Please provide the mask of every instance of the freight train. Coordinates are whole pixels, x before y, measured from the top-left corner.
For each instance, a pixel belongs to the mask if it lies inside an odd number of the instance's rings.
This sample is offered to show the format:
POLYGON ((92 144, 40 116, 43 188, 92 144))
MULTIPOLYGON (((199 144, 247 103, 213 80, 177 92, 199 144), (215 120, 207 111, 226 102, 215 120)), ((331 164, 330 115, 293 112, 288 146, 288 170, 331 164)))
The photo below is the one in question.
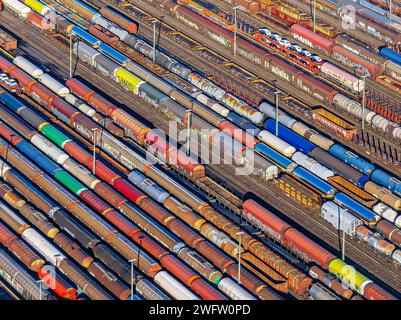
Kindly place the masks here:
MULTIPOLYGON (((317 89, 320 84, 318 80, 311 78, 306 78, 307 82, 299 80, 295 84, 299 84, 302 88, 316 97, 321 98, 323 93, 323 99, 332 103, 342 110, 347 111, 351 111, 352 114, 360 118, 362 117, 362 107, 351 99, 344 97, 340 94, 336 95, 336 91, 324 86, 324 84, 322 89, 326 89, 326 93, 320 92, 317 89), (334 94, 339 98, 334 101, 332 98, 334 94), (313 82, 317 82, 315 86, 311 86, 313 82), (304 86, 310 82, 310 85, 304 86)), ((381 117, 377 116, 375 121, 372 122, 373 113, 368 110, 365 114, 365 119, 368 123, 372 123, 377 126, 382 130, 386 130, 392 136, 397 137, 397 130, 394 130, 394 127, 390 121, 382 121, 381 117)), ((159 63, 163 63, 185 78, 192 72, 189 70, 172 59, 166 59, 165 55, 158 52, 158 56, 160 55, 159 63)), ((128 36, 124 35, 127 42, 143 53, 149 55, 152 49, 148 46, 149 49, 145 48, 146 44, 130 35, 128 36)), ((284 76, 285 79, 289 79, 294 78, 293 74, 295 70, 280 70, 279 75, 284 76)), ((207 82, 202 82, 202 86, 209 89, 209 94, 220 94, 221 90, 217 90, 207 82)), ((275 71, 279 69, 281 65, 274 66, 275 71)), ((216 109, 220 106, 216 105, 215 111, 219 112, 220 109, 216 109)), ((260 59, 256 59, 258 63, 261 63, 260 59)), ((221 112, 226 112, 223 108, 221 112)), ((395 116, 390 114, 390 118, 395 116)), ((241 105, 240 103, 236 103, 236 105, 241 105)), ((187 79, 191 80, 192 76, 187 79)), ((246 57, 250 57, 248 53, 246 57)), ((241 51, 243 54, 243 50, 239 50, 241 51)))
MULTIPOLYGON (((305 174, 301 175, 300 176, 298 172, 295 174, 299 177, 303 177, 304 181, 308 181, 310 185, 311 180, 312 181, 314 181, 314 184, 320 186, 318 189, 322 190, 326 190, 324 192, 324 194, 328 195, 333 193, 331 188, 327 185, 325 185, 321 186, 321 182, 323 182, 315 179, 313 178, 315 177, 305 177, 305 174), (328 190, 330 191, 327 191, 328 190)), ((356 178, 354 182, 359 183, 363 185, 363 183, 359 181, 356 178)), ((264 146, 257 148, 261 150, 266 149, 264 146)), ((303 171, 300 169, 296 170, 299 171, 303 171)), ((348 178, 351 179, 353 178, 348 178)), ((313 142, 313 139, 312 140, 313 142)), ((347 178, 347 175, 346 176, 347 178)))
POLYGON ((365 297, 370 300, 380 299, 386 297, 385 299, 392 299, 389 295, 370 280, 323 248, 312 240, 306 237, 296 229, 256 202, 256 201, 248 199, 243 204, 244 216, 259 225, 261 229, 265 231, 270 236, 290 250, 303 257, 304 260, 314 263, 338 276, 342 281, 365 297))
MULTIPOLYGON (((385 298, 389 298, 387 295, 385 298)), ((369 298, 371 298, 370 296, 369 298)))
MULTIPOLYGON (((252 14, 257 15, 266 20, 268 15, 275 17, 275 23, 283 24, 287 26, 295 23, 299 23, 309 29, 313 29, 313 25, 311 17, 305 14, 299 12, 295 9, 287 5, 281 1, 274 2, 269 0, 256 1, 246 0, 223 0, 235 6, 242 7, 243 10, 252 14)), ((321 20, 317 21, 315 26, 316 32, 330 38, 335 36, 337 33, 334 28, 328 26, 321 20)), ((204 1, 193 0, 196 4, 206 6, 204 1)), ((226 18, 226 14, 217 9, 214 11, 222 16, 226 18)), ((177 3, 185 5, 187 1, 174 1, 177 3)), ((229 15, 229 20, 233 23, 232 15, 229 15)), ((248 25, 244 25, 245 28, 248 28, 248 25)), ((251 31, 253 27, 249 25, 251 31)), ((210 19, 207 15, 204 17, 210 19)))
MULTIPOLYGON (((70 235, 83 247, 95 257, 104 263, 109 269, 114 271, 127 284, 131 284, 130 271, 130 267, 127 261, 113 251, 103 243, 90 231, 75 219, 58 207, 56 203, 19 173, 1 162, 7 170, 2 176, 6 181, 44 212, 63 230, 70 235)), ((55 242, 59 245, 84 268, 88 268, 92 265, 92 268, 89 269, 98 281, 106 286, 111 292, 115 292, 122 288, 121 283, 110 276, 104 277, 101 271, 108 272, 105 267, 100 267, 99 263, 93 265, 94 259, 80 248, 78 244, 68 240, 66 237, 58 237, 63 234, 60 231, 55 237, 55 242)), ((135 282, 138 292, 148 299, 157 299, 164 300, 171 298, 152 283, 142 274, 135 271, 135 282)), ((95 293, 92 280, 84 277, 81 272, 75 272, 71 265, 63 261, 63 270, 68 277, 77 281, 81 281, 78 287, 82 287, 83 291, 89 290, 89 295, 95 298, 99 298, 95 293)), ((20 203, 19 197, 9 189, 7 190, 2 186, 4 193, 3 199, 8 199, 9 203, 12 203, 11 199, 15 200, 20 203)), ((33 221, 41 230, 43 228, 43 224, 38 218, 39 213, 37 211, 33 221)), ((163 280, 169 281, 168 277, 163 280)), ((20 254, 19 257, 25 257, 20 254)), ((33 255, 27 255, 28 258, 33 255)), ((169 291, 168 287, 164 287, 169 291)))
MULTIPOLYGON (((299 25, 295 24, 291 26, 291 35, 303 43, 329 56, 346 66, 354 69, 366 75, 380 83, 386 82, 388 87, 393 90, 398 90, 397 82, 401 81, 401 55, 388 48, 382 48, 379 52, 375 52, 347 37, 343 35, 337 36, 333 41, 326 39, 299 25)), ((367 105, 386 117, 391 120, 397 122, 401 122, 401 117, 398 112, 388 111, 367 101, 367 105)))
MULTIPOLYGON (((343 111, 350 113, 356 117, 362 119, 362 107, 360 103, 342 94, 318 80, 310 76, 305 74, 298 69, 294 67, 250 43, 240 36, 237 39, 237 53, 242 56, 265 68, 274 74, 295 86, 323 103, 333 106, 343 111)), ((179 6, 175 6, 172 13, 177 19, 204 34, 211 39, 227 47, 232 48, 233 44, 233 37, 232 33, 200 16, 194 13, 185 7, 179 6)), ((397 139, 401 139, 401 133, 397 124, 387 119, 366 107, 364 119, 366 123, 371 124, 383 131, 390 137, 397 139)), ((124 41, 130 44, 134 45, 135 42, 130 40, 134 36, 130 35, 124 41)), ((170 10, 172 9, 165 4, 165 10, 170 10)))
MULTIPOLYGON (((401 75, 401 67, 399 66, 401 59, 399 54, 388 48, 382 48, 379 53, 379 63, 368 61, 356 56, 349 47, 353 41, 341 35, 334 37, 330 40, 323 37, 303 26, 298 24, 292 24, 290 29, 293 36, 309 46, 311 41, 318 44, 315 49, 325 49, 320 51, 331 56, 339 62, 347 67, 353 68, 355 72, 368 76, 379 83, 383 83, 383 74, 396 79, 400 79, 401 75), (334 44, 338 38, 341 39, 343 48, 334 44)), ((297 64, 323 76, 338 84, 351 90, 351 92, 360 92, 364 90, 364 82, 354 75, 339 68, 327 62, 322 61, 318 56, 310 54, 307 50, 303 49, 296 45, 292 44, 286 39, 275 33, 270 32, 268 28, 263 28, 256 30, 253 29, 247 31, 258 41, 272 50, 297 64)), ((399 122, 400 118, 398 114, 388 113, 384 113, 381 108, 368 98, 367 104, 374 108, 391 120, 399 122)), ((393 89, 397 88, 397 84, 390 81, 386 81, 387 86, 393 89)), ((365 48, 369 55, 377 55, 376 53, 365 48)))
MULTIPOLYGON (((315 189, 318 189, 322 194, 327 196, 331 195, 332 196, 334 192, 332 187, 323 181, 313 175, 306 170, 299 168, 294 173, 295 176, 306 182, 310 185, 313 185, 315 189)), ((363 186, 366 181, 366 177, 362 176, 359 174, 355 174, 355 172, 349 173, 344 173, 346 169, 338 169, 339 166, 336 168, 349 179, 355 183, 363 186), (364 179, 364 181, 360 181, 360 179, 364 179)), ((267 148, 262 146, 257 149, 262 150, 267 148)), ((365 217, 365 221, 369 221, 372 219, 366 219, 365 217)), ((330 161, 333 162, 333 160, 330 161)))
MULTIPOLYGON (((226 290, 229 290, 228 283, 226 283, 228 281, 225 281, 225 284, 224 286, 228 289, 226 290)), ((14 108, 18 107, 15 104, 16 103, 12 104, 10 105, 12 106, 14 105, 14 108)), ((57 110, 64 111, 66 110, 64 109, 60 109, 60 108, 57 110)), ((187 236, 189 234, 191 233, 188 231, 186 231, 187 236)), ((234 268, 234 267, 230 269, 232 270, 237 270, 234 268)), ((263 291, 261 294, 263 295, 263 291)), ((90 95, 93 96, 93 94, 90 95)), ((9 102, 8 102, 9 104, 11 103, 9 102)), ((253 282, 255 282, 254 280, 253 282)), ((266 290, 265 288, 264 290, 266 290)))
MULTIPOLYGON (((238 293, 242 298, 249 298, 244 291, 239 288, 235 288, 235 284, 233 283, 230 284, 230 279, 225 279, 224 282, 223 291, 230 293, 230 297, 235 297, 234 293, 238 293)), ((177 242, 173 247, 169 246, 176 251, 179 250, 178 256, 187 261, 185 254, 192 259, 192 266, 194 262, 195 253, 188 250, 188 248, 184 248, 177 242)), ((62 157, 61 156, 60 151, 56 152, 55 147, 52 147, 53 151, 46 148, 45 149, 43 145, 36 142, 39 138, 33 131, 32 134, 31 141, 47 154, 51 156, 55 159, 55 155, 59 154, 58 158, 62 157)), ((158 232, 151 229, 149 230, 153 234, 157 234, 157 237, 165 243, 170 243, 174 236, 166 230, 162 230, 163 227, 159 226, 159 232, 158 232)), ((7 117, 8 122, 14 126, 25 132, 30 129, 24 127, 19 121, 9 115, 5 116, 4 112, 1 113, 2 118, 7 117)), ((219 283, 220 281, 221 275, 212 268, 208 268, 208 273, 207 278, 214 283, 219 283)), ((185 231, 187 235, 184 239, 188 239, 195 235, 188 229, 187 231, 182 225, 182 231, 178 231, 176 228, 170 229, 180 235, 185 231), (191 234, 192 236, 188 236, 191 234)), ((219 260, 219 265, 223 265, 223 263, 227 267, 230 262, 227 258, 221 256, 217 259, 219 260)), ((72 163, 68 162, 68 167, 66 164, 66 160, 64 162, 64 167, 69 171, 76 172, 71 169, 75 168, 72 163)), ((196 217, 190 216, 190 212, 186 212, 187 217, 184 218, 184 221, 190 221, 196 217)), ((16 103, 15 99, 9 99, 14 102, 10 105, 15 108, 18 108, 18 104, 16 103)), ((202 234, 206 229, 207 225, 203 220, 203 226, 201 229, 202 234)), ((203 265, 202 269, 205 269, 208 263, 204 260, 202 263, 198 263, 203 265)), ((219 237, 219 243, 221 243, 225 237, 222 233, 219 237)), ((198 216, 198 223, 196 220, 194 225, 198 224, 197 228, 201 227, 199 225, 201 219, 198 216)), ((124 205, 124 212, 128 213, 130 208, 124 205)), ((210 249, 206 251, 206 243, 203 243, 202 247, 206 252, 210 252, 210 249)), ((134 172, 128 176, 130 180, 134 178, 134 172)), ((153 207, 152 214, 157 220, 157 216, 155 216, 155 209, 153 207)), ((214 262, 217 258, 218 254, 214 251, 214 262)), ((236 245, 231 243, 231 246, 235 252, 236 245)), ((227 251, 229 244, 228 241, 225 245, 226 251, 227 251)), ((210 230, 212 228, 209 226, 209 232, 217 233, 216 231, 210 230)), ((94 190, 98 189, 100 182, 98 182, 94 190)), ((1 131, 3 136, 5 135, 4 129, 3 127, 1 131)), ((168 208, 172 209, 171 206, 171 198, 170 200, 168 208)), ((171 223, 168 223, 168 228, 173 227, 171 223)), ((67 159, 68 157, 65 153, 63 159, 67 159)), ((192 239, 188 244, 190 245, 194 243, 192 239)), ((167 199, 168 195, 164 198, 163 204, 167 199)), ((199 245, 199 237, 195 242, 199 245)), ((88 180, 87 178, 83 180, 88 184, 88 180)), ((116 193, 112 190, 109 190, 110 193, 116 193)), ((242 275, 246 278, 246 272, 242 275)), ((149 224, 145 227, 149 229, 149 224)), ((90 183, 93 187, 94 182, 90 183)), ((79 179, 79 175, 76 173, 76 175, 79 179)), ((149 190, 149 187, 144 189, 149 190)), ((103 192, 102 194, 103 198, 104 196, 103 192)), ((225 269, 222 266, 221 269, 225 269)), ((36 122, 39 124, 39 121, 36 122)), ((193 224, 194 222, 190 223, 193 224)), ((160 199, 160 197, 157 198, 160 199)), ((235 253, 232 254, 235 255, 235 253)))
MULTIPOLYGON (((287 39, 276 33, 272 33, 268 28, 261 28, 257 30, 250 29, 243 33, 250 36, 270 50, 278 54, 287 60, 292 62, 313 72, 327 78, 354 93, 360 92, 364 90, 364 82, 357 77, 347 72, 328 62, 323 61, 319 56, 313 55, 305 49, 303 49, 296 45, 290 43, 287 39)), ((201 15, 228 30, 233 30, 233 25, 228 26, 210 18, 207 14, 201 13, 201 15)), ((194 9, 193 3, 190 5, 188 1, 177 1, 177 4, 184 5, 198 14, 199 10, 194 9)))
MULTIPOLYGON (((397 47, 401 44, 401 25, 397 22, 389 19, 385 16, 379 14, 365 7, 361 4, 350 0, 339 0, 335 1, 327 0, 318 0, 316 3, 316 9, 340 19, 346 18, 350 18, 350 20, 356 28, 392 46, 397 47)), ((347 32, 348 28, 344 27, 344 31, 347 32)), ((284 1, 289 2, 293 5, 293 1, 284 1)))
MULTIPOLYGON (((391 20, 382 12, 366 7, 366 1, 357 2, 350 0, 339 0, 335 1, 329 0, 318 0, 316 3, 316 17, 324 22, 325 18, 321 13, 327 14, 336 18, 341 22, 342 31, 351 35, 357 38, 365 33, 377 39, 384 45, 388 45, 396 47, 400 45, 401 41, 400 31, 401 27, 398 21, 391 20), (350 27, 351 22, 354 28, 350 27)), ((277 16, 277 10, 280 14, 282 19, 291 24, 298 23, 310 29, 313 29, 312 17, 308 16, 305 20, 305 10, 312 15, 310 2, 305 0, 299 1, 293 0, 275 1, 255 0, 254 8, 259 5, 258 10, 269 15, 271 14, 277 16)), ((321 32, 320 28, 316 30, 321 34, 332 38, 335 33, 330 34, 326 32, 321 32)), ((254 10, 249 12, 256 13, 254 10)))

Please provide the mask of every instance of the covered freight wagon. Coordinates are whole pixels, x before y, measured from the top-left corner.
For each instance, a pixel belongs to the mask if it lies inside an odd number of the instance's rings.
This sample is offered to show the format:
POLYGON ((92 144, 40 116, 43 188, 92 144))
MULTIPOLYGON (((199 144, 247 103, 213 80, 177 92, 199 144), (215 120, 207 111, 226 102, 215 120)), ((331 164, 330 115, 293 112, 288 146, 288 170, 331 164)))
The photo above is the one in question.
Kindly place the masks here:
POLYGON ((369 77, 373 79, 379 75, 383 73, 383 69, 382 65, 372 62, 356 54, 340 45, 332 46, 332 51, 331 56, 336 60, 348 67, 353 68, 357 72, 368 75, 369 77))
POLYGON ((331 55, 331 49, 334 43, 330 40, 308 29, 301 25, 297 24, 293 24, 290 29, 291 34, 294 38, 318 51, 327 55, 331 55))
POLYGON ((99 11, 103 16, 127 31, 134 34, 138 32, 138 24, 122 13, 109 6, 103 6, 99 11))

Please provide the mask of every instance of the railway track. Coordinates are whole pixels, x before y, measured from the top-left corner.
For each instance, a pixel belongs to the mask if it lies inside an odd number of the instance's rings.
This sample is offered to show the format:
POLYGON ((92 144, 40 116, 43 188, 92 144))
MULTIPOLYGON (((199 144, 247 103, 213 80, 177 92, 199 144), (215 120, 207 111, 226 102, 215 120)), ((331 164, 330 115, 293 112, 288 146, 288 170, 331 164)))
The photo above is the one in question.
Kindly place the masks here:
MULTIPOLYGON (((282 102, 279 107, 301 119, 340 143, 350 145, 353 150, 381 166, 393 166, 394 170, 401 178, 401 167, 397 166, 401 159, 401 147, 398 142, 391 140, 380 131, 369 126, 365 128, 364 134, 362 134, 360 120, 337 109, 331 106, 325 105, 325 108, 334 113, 348 119, 358 130, 358 134, 355 141, 349 141, 337 136, 333 137, 333 133, 329 131, 322 126, 315 123, 303 112, 282 102)), ((234 57, 231 51, 223 47, 216 46, 212 41, 202 35, 196 34, 190 29, 169 16, 162 15, 147 4, 140 0, 135 3, 136 7, 140 3, 145 12, 149 12, 148 15, 160 18, 163 23, 178 30, 186 35, 190 34, 191 39, 196 43, 203 43, 205 47, 212 48, 223 59, 228 63, 234 61, 247 70, 257 79, 261 79, 268 83, 271 88, 277 88, 282 92, 290 95, 304 102, 309 106, 319 106, 322 104, 294 87, 289 92, 288 83, 264 72, 260 75, 260 68, 256 67, 253 63, 240 57, 234 57)), ((219 85, 228 79, 234 82, 238 80, 238 75, 228 72, 217 63, 200 58, 199 54, 194 50, 188 50, 183 51, 181 47, 177 48, 177 41, 175 41, 167 35, 163 35, 163 27, 158 36, 158 43, 169 50, 175 56, 182 60, 186 60, 211 77, 215 77, 220 79, 219 85)), ((236 91, 237 94, 243 90, 257 101, 262 99, 273 100, 272 93, 268 94, 264 91, 257 88, 250 88, 251 85, 247 83, 236 91)), ((151 39, 153 38, 153 29, 147 22, 137 18, 141 26, 141 34, 151 39)))
MULTIPOLYGON (((379 146, 380 150, 384 150, 385 159, 387 154, 393 156, 395 153, 396 162, 399 162, 400 158, 398 154, 401 149, 391 141, 389 145, 384 141, 379 141, 373 134, 373 136, 368 133, 363 134, 360 132, 358 136, 357 148, 364 156, 369 158, 373 163, 378 158, 378 164, 389 164, 383 157, 375 157, 375 152, 371 146, 379 146)), ((401 98, 399 94, 390 90, 371 79, 367 77, 366 81, 367 95, 372 97, 376 103, 391 105, 393 110, 401 110, 401 98)), ((277 27, 277 22, 274 20, 267 21, 262 18, 253 16, 248 13, 238 10, 237 13, 238 18, 250 24, 256 28, 262 27, 267 25, 272 28, 272 30, 285 35, 290 41, 298 42, 291 35, 288 29, 284 29, 281 25, 277 27)), ((225 13, 229 14, 233 14, 233 7, 222 0, 209 0, 209 2, 216 6, 225 13)), ((312 48, 308 48, 309 51, 320 56, 325 58, 325 60, 337 65, 337 61, 317 51, 312 48)), ((341 68, 346 70, 351 73, 355 73, 355 70, 345 66, 341 65, 341 68)), ((354 95, 354 99, 359 99, 361 98, 354 95)), ((319 129, 324 129, 321 125, 319 129)), ((400 174, 401 170, 399 170, 398 174, 400 174)), ((272 18, 270 15, 268 19, 272 18)))
MULTIPOLYGON (((342 21, 330 15, 316 9, 316 17, 333 27, 337 30, 343 30, 342 25, 342 21)), ((358 34, 360 39, 365 39, 365 44, 373 48, 377 48, 386 45, 386 43, 376 38, 365 33, 360 30, 356 32, 358 34)), ((307 4, 302 1, 294 0, 284 0, 282 1, 298 9, 302 12, 304 12, 312 16, 313 12, 312 9, 313 9, 311 5, 307 4)))
POLYGON ((0 278, 0 301, 11 300, 20 300, 20 297, 11 289, 7 283, 0 278))
MULTIPOLYGON (((379 92, 385 97, 393 104, 395 108, 400 107, 401 109, 400 96, 398 93, 394 92, 387 88, 382 86, 373 80, 367 77, 366 82, 366 87, 369 92, 378 94, 379 92)), ((248 13, 239 10, 237 12, 238 18, 248 23, 253 25, 256 29, 260 27, 266 26, 266 24, 273 28, 275 32, 281 33, 283 28, 278 28, 274 20, 271 22, 258 17, 253 16, 248 13)), ((225 13, 233 14, 233 7, 228 4, 222 0, 209 0, 209 2, 215 5, 225 13)), ((323 54, 317 51, 312 48, 308 48, 309 51, 318 55, 325 58, 325 60, 335 64, 339 63, 330 57, 323 54)), ((289 29, 285 30, 285 36, 290 40, 297 42, 291 35, 289 29)), ((351 73, 355 73, 355 71, 351 68, 341 65, 341 68, 351 73)), ((359 98, 354 95, 353 98, 355 99, 359 98)), ((271 18, 269 15, 269 19, 271 18)))
MULTIPOLYGON (((236 187, 238 194, 257 189, 257 194, 264 200, 280 211, 285 213, 288 217, 299 224, 303 228, 307 229, 315 234, 314 238, 318 238, 329 244, 333 251, 337 251, 338 239, 336 232, 326 226, 319 220, 307 214, 295 204, 292 204, 284 199, 282 194, 272 188, 271 184, 259 181, 250 177, 246 177, 239 182, 232 173, 233 168, 229 166, 224 166, 224 168, 212 168, 217 176, 224 180, 228 180, 230 184, 236 187)), ((94 85, 116 100, 135 110, 136 114, 151 121, 158 127, 162 128, 167 128, 167 120, 155 113, 149 113, 149 108, 141 101, 135 101, 130 94, 114 83, 110 83, 107 79, 104 79, 82 64, 78 63, 76 68, 76 72, 85 78, 90 79, 93 85, 94 85)), ((61 47, 54 43, 52 43, 43 35, 32 30, 23 35, 22 49, 29 50, 30 54, 45 64, 51 63, 51 69, 55 71, 60 77, 67 77, 68 54, 61 47), (48 52, 46 58, 43 57, 43 52, 48 52)), ((401 285, 398 279, 398 269, 396 269, 371 251, 367 253, 361 251, 360 244, 351 239, 347 239, 348 256, 351 261, 358 264, 376 278, 388 283, 396 290, 400 291, 401 285)), ((22 29, 26 28, 26 24, 22 21, 15 21, 15 17, 4 14, 0 17, 0 21, 14 32, 17 33, 22 29)))

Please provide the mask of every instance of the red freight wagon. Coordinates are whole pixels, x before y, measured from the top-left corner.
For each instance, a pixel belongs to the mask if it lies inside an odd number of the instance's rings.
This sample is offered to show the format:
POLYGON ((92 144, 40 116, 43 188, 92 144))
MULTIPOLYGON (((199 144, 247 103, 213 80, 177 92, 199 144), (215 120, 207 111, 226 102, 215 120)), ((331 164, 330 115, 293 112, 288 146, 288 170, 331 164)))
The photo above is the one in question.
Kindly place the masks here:
POLYGON ((284 234, 291 226, 286 223, 275 215, 259 204, 252 200, 248 200, 243 203, 243 210, 245 218, 250 221, 258 225, 258 227, 264 231, 272 237, 280 241, 280 242, 284 241, 284 234))
POLYGON ((338 92, 338 91, 318 80, 304 73, 300 73, 297 77, 295 85, 299 88, 323 103, 331 104, 333 98, 338 92))
POLYGON ((375 79, 379 75, 383 74, 383 67, 367 60, 364 58, 350 51, 339 45, 337 45, 332 48, 332 57, 336 60, 349 67, 354 68, 362 73, 366 72, 370 78, 375 79))
POLYGON ((346 35, 338 35, 334 40, 336 44, 340 45, 346 49, 363 58, 373 63, 380 65, 384 64, 387 60, 387 59, 379 55, 379 53, 374 51, 366 46, 364 46, 356 42, 351 39, 346 35))
POLYGON ((318 51, 323 53, 327 55, 331 55, 331 49, 334 44, 333 42, 322 36, 298 24, 295 24, 290 27, 291 34, 294 38, 318 51))
POLYGON ((332 260, 336 258, 335 256, 326 250, 304 235, 295 229, 292 228, 285 232, 284 239, 285 246, 290 249, 300 256, 301 256, 304 261, 313 262, 313 261, 323 268, 327 270, 329 264, 332 260))

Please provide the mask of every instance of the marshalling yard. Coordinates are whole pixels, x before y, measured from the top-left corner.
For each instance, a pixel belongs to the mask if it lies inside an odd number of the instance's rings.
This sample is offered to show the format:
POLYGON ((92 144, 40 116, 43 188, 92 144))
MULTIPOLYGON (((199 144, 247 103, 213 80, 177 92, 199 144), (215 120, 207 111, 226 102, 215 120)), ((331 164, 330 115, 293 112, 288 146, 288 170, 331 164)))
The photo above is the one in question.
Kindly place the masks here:
POLYGON ((0 300, 396 300, 401 297, 401 2, 345 0, 168 0, 104 1, 2 0, 0 16, 0 300), (179 139, 171 127, 181 131, 179 139), (244 175, 238 172, 250 168, 244 175))

